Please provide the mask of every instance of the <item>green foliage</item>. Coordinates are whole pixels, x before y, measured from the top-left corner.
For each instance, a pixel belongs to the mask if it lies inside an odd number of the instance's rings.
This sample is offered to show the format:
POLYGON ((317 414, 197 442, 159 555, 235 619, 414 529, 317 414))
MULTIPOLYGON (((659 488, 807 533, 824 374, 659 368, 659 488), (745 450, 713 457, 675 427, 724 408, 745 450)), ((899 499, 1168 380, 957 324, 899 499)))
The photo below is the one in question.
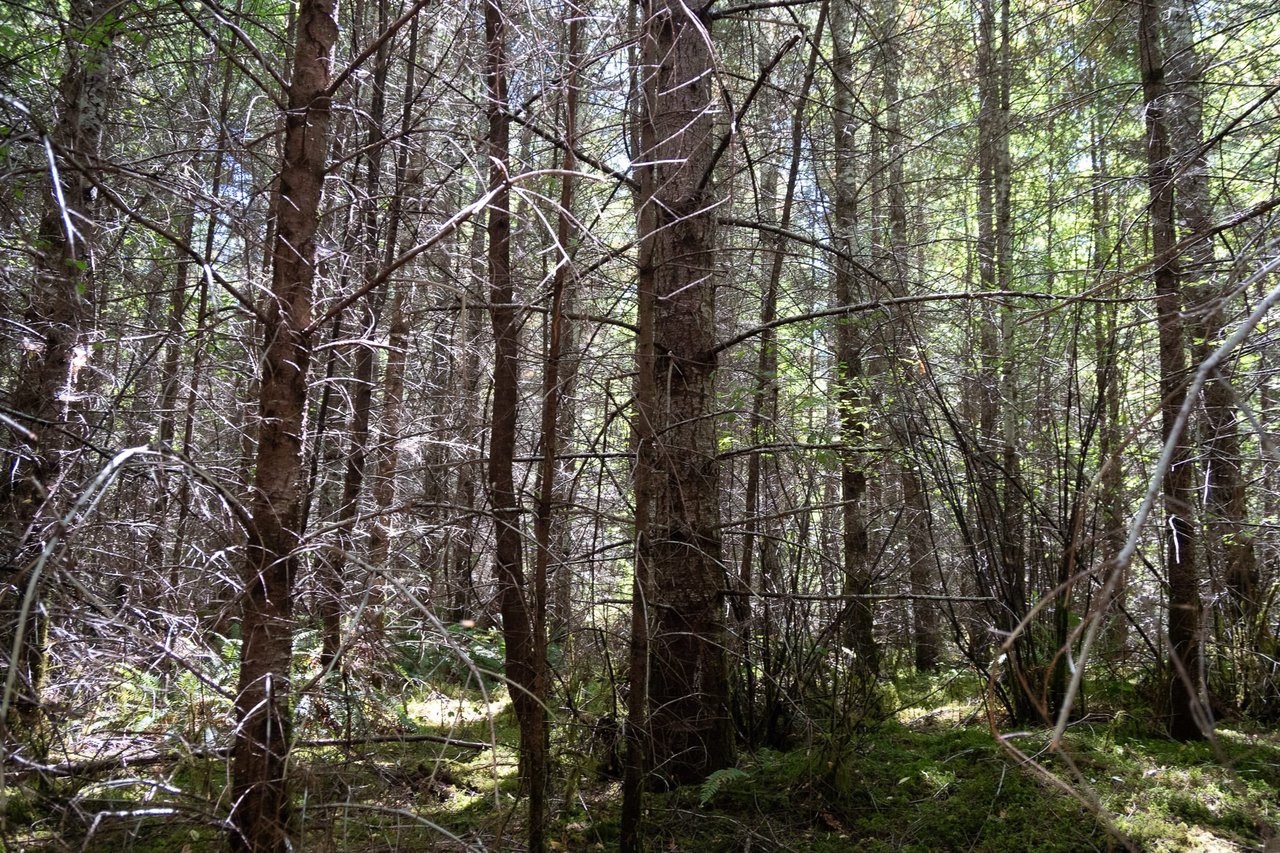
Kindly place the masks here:
MULTIPOLYGON (((763 832, 791 849, 893 851, 1070 851, 1121 848, 1095 812, 1003 752, 984 725, 956 725, 926 712, 930 705, 945 710, 953 700, 976 701, 975 681, 964 671, 904 678, 897 691, 915 714, 926 708, 922 727, 889 722, 845 742, 843 753, 833 755, 834 743, 781 753, 765 749, 743 757, 738 767, 715 773, 700 785, 657 798, 654 807, 656 828, 653 849, 739 850, 763 832), (695 804, 706 821, 688 820, 695 804)), ((1100 814, 1110 816, 1123 835, 1141 850, 1240 849, 1261 844, 1260 825, 1276 819, 1269 804, 1280 800, 1280 742, 1272 735, 1220 732, 1227 767, 1208 743, 1180 744, 1154 735, 1124 714, 1102 724, 1072 726, 1066 748, 1083 779, 1043 748, 1047 733, 1025 735, 1018 745, 1036 756, 1059 781, 1096 800, 1100 814)))
MULTIPOLYGON (((963 669, 911 675, 876 690, 877 701, 906 709, 898 717, 841 738, 825 736, 798 750, 743 753, 738 766, 711 773, 702 783, 650 797, 650 849, 693 849, 714 853, 759 846, 814 851, 1077 851, 1119 847, 1093 812, 1003 753, 984 725, 956 725, 980 697, 981 679, 963 669)), ((342 702, 355 703, 355 720, 377 708, 397 716, 368 723, 374 729, 487 741, 496 734, 497 754, 414 741, 370 745, 362 762, 345 761, 336 747, 299 748, 294 754, 295 790, 300 803, 348 803, 341 815, 306 810, 301 828, 307 850, 431 849, 450 836, 488 838, 517 793, 514 714, 502 688, 483 693, 450 680, 466 678, 463 670, 448 672, 439 644, 422 644, 417 660, 438 653, 440 661, 424 664, 434 681, 410 683, 404 696, 392 697, 364 684, 359 696, 340 694, 327 682, 299 701, 300 729, 315 723, 316 702, 332 711, 342 702), (401 821, 389 803, 410 809, 419 821, 401 821)), ((1168 742, 1137 723, 1141 705, 1136 689, 1124 679, 1094 685, 1089 698, 1094 711, 1134 702, 1134 714, 1112 709, 1103 723, 1072 725, 1065 745, 1081 779, 1044 748, 1044 732, 1019 739, 1059 780, 1093 796, 1125 836, 1142 850, 1237 849, 1258 845, 1280 794, 1280 740, 1268 732, 1220 731, 1221 757, 1209 744, 1168 742)), ((61 783, 55 796, 40 797, 12 786, 3 805, 10 833, 23 826, 57 827, 62 839, 84 839, 96 814, 220 800, 228 778, 225 759, 187 755, 161 771, 165 785, 139 784, 135 769, 92 782, 61 783), (79 817, 52 805, 75 802, 79 817)), ((595 777, 588 762, 561 761, 553 769, 561 793, 551 834, 565 850, 609 850, 617 843, 616 782, 595 777)), ((152 671, 122 670, 114 699, 130 708, 129 726, 186 726, 189 715, 216 717, 228 711, 178 674, 167 680, 152 671)), ((217 831, 199 824, 145 816, 101 822, 91 848, 216 850, 217 831)), ((450 636, 470 654, 502 652, 494 632, 456 628, 450 636)), ((552 743, 582 743, 581 723, 553 724, 552 743)), ((208 666, 228 678, 236 654, 233 641, 208 666)), ((604 685, 590 680, 578 694, 589 706, 599 704, 604 685)), ((307 660, 310 638, 303 637, 298 660, 307 660)))
POLYGON ((749 774, 735 766, 718 770, 710 774, 702 784, 700 790, 700 805, 705 806, 712 801, 725 786, 735 781, 748 778, 749 774))
POLYGON ((493 687, 502 682, 505 663, 505 646, 501 633, 496 629, 481 629, 454 624, 447 627, 448 639, 437 637, 425 638, 414 644, 402 644, 399 648, 399 668, 406 678, 419 681, 444 680, 452 684, 467 686, 473 686, 477 672, 487 687, 493 687))
POLYGON ((6 786, 0 793, 0 812, 5 823, 17 826, 30 825, 34 823, 39 815, 39 811, 36 805, 36 797, 29 789, 19 786, 6 786))

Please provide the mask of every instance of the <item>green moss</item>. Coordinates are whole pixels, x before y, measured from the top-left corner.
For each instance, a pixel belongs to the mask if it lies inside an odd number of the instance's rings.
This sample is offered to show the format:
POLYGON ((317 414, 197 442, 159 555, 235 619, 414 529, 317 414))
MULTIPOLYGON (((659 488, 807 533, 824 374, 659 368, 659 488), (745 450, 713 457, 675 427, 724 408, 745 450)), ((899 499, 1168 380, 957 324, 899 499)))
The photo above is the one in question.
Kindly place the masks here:
MULTIPOLYGON (((907 709, 873 726, 847 727, 839 737, 815 729, 808 747, 743 753, 737 766, 701 784, 646 798, 648 849, 720 851, 787 849, 811 851, 1084 851, 1120 847, 1096 814, 1057 785, 1063 782, 1088 799, 1140 850, 1256 848, 1280 809, 1280 739, 1268 730, 1223 729, 1216 744, 1169 742, 1119 714, 1070 727, 1064 745, 1066 758, 1048 748, 1047 731, 1018 735, 1014 742, 1057 779, 1040 777, 1000 748, 985 725, 965 724, 976 708, 969 677, 954 673, 912 677, 878 694, 881 702, 907 709)), ((291 764, 301 848, 352 851, 436 849, 466 838, 496 850, 514 845, 525 834, 516 774, 518 729, 506 691, 448 682, 418 682, 402 684, 404 695, 314 693, 333 711, 342 701, 361 704, 344 717, 370 733, 428 734, 498 744, 496 749, 475 750, 426 740, 296 749, 291 764)), ((156 771, 164 785, 62 780, 41 795, 12 788, 4 804, 7 838, 19 849, 51 849, 48 843, 81 846, 97 812, 172 807, 171 815, 104 818, 93 831, 91 849, 216 851, 223 841, 208 817, 226 813, 227 766, 224 760, 187 758, 156 771)), ((618 845, 619 785, 594 773, 591 714, 582 720, 559 714, 552 725, 553 760, 551 838, 560 850, 609 851, 618 845)), ((596 688, 583 688, 583 706, 594 701, 602 712, 610 709, 596 688)), ((323 731, 327 723, 306 718, 299 728, 323 731)), ((300 715, 320 714, 321 704, 302 705, 300 715)))

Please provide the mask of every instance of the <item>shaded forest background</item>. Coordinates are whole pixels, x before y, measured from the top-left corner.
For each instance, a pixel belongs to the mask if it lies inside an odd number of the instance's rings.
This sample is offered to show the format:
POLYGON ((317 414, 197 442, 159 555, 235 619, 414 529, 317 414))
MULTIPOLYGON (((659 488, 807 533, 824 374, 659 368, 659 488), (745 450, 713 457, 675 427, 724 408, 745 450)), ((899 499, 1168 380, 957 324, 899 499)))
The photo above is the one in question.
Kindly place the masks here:
POLYGON ((73 0, 5 4, 0 23, 0 427, 0 652, 1 834, 16 850, 159 844, 153 849, 503 849, 703 847, 707 837, 771 849, 909 848, 875 799, 917 777, 932 785, 915 806, 961 789, 950 758, 975 751, 1000 772, 990 804, 1049 792, 1079 835, 933 836, 952 849, 1186 849, 1212 824, 1230 850, 1271 841, 1280 779, 1269 729, 1280 716, 1280 457, 1275 443, 1280 364, 1272 327, 1280 263, 1280 16, 1269 2, 965 0, 433 3, 426 0, 73 0), (1141 787, 1149 765, 1117 766, 1126 750, 1219 768, 1222 806, 1153 829, 1095 785, 1141 787), (808 828, 773 836, 741 816, 719 831, 705 809, 753 789, 759 818, 808 809, 808 828))

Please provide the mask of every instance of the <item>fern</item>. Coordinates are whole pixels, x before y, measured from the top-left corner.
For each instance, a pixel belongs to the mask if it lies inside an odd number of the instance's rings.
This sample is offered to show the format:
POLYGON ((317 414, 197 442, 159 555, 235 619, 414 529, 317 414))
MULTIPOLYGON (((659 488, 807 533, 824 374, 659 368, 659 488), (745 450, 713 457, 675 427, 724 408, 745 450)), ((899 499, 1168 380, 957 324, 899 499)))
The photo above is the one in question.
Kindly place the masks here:
POLYGON ((705 806, 716 796, 723 787, 736 780, 746 778, 750 775, 743 770, 733 767, 713 771, 702 784, 700 791, 700 805, 705 806))

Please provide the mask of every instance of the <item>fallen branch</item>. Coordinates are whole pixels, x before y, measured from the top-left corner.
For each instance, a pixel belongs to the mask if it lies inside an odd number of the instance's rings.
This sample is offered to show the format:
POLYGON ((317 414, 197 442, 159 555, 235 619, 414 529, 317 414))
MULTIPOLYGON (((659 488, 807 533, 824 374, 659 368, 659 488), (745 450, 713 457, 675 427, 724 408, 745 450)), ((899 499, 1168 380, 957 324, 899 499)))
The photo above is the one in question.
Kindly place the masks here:
MULTIPOLYGON (((110 757, 45 765, 26 760, 20 755, 9 755, 10 762, 20 765, 18 771, 5 775, 11 779, 18 779, 37 774, 50 777, 67 778, 98 775, 113 770, 171 764, 187 758, 203 758, 226 759, 230 753, 229 747, 188 751, 176 750, 138 754, 118 754, 110 757)), ((330 747, 351 747, 376 744, 430 742, 464 749, 480 751, 492 749, 494 745, 486 742, 463 740, 433 734, 407 734, 403 735, 378 735, 359 738, 320 739, 300 741, 292 745, 292 749, 330 747)))

